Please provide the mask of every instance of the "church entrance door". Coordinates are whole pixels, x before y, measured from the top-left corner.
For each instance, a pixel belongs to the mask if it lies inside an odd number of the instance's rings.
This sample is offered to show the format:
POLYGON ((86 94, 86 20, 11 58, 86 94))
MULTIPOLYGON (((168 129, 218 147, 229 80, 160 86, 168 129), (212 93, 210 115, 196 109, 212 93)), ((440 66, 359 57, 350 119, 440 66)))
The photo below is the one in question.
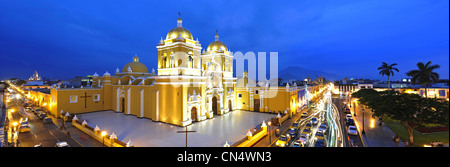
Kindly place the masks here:
POLYGON ((125 114, 125 98, 122 98, 121 103, 121 112, 124 112, 125 114))
POLYGON ((228 104, 229 111, 230 111, 234 110, 232 108, 232 101, 230 100, 229 99, 228 104))
POLYGON ((254 111, 259 112, 260 106, 260 99, 254 99, 254 111))
POLYGON ((193 121, 197 121, 197 108, 196 107, 192 107, 191 112, 191 120, 193 121))
POLYGON ((212 99, 212 110, 214 114, 218 114, 217 103, 217 98, 214 96, 212 99))

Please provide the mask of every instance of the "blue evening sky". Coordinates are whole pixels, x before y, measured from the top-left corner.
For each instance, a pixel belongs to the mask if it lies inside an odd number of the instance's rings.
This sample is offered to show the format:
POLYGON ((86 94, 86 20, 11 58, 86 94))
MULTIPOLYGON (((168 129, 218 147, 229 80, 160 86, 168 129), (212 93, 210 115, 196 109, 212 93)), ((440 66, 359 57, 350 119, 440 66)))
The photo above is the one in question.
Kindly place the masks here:
POLYGON ((378 75, 378 68, 382 62, 397 63, 400 72, 395 74, 393 81, 405 77, 406 72, 415 68, 418 61, 430 61, 442 67, 436 71, 444 78, 449 78, 449 0, 310 0, 288 1, 173 1, 169 0, 159 1, 135 0, 131 1, 55 0, 0 0, 0 78, 16 77, 27 78, 36 70, 44 77, 69 79, 77 75, 90 75, 96 72, 102 75, 106 70, 113 74, 117 66, 121 69, 136 53, 150 70, 157 67, 157 45, 161 37, 165 38, 168 31, 176 26, 177 12, 182 12, 183 25, 201 42, 203 49, 214 40, 215 30, 219 30, 220 39, 234 52, 279 52, 279 71, 291 66, 298 66, 302 68, 358 78, 387 79, 378 75))

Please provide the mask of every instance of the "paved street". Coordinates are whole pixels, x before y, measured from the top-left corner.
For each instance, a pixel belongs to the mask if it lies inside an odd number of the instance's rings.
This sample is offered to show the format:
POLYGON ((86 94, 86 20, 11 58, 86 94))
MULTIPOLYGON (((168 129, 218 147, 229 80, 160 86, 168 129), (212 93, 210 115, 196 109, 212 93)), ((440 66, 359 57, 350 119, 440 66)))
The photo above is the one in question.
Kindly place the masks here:
MULTIPOLYGON (((294 122, 298 122, 298 131, 296 135, 290 139, 288 146, 292 146, 293 142, 299 139, 299 135, 298 134, 302 133, 306 129, 307 129, 306 125, 312 121, 310 120, 314 117, 319 118, 326 111, 320 111, 315 107, 311 107, 309 108, 305 106, 303 108, 289 119, 282 123, 280 127, 276 126, 271 126, 269 129, 270 133, 255 144, 254 147, 276 147, 276 142, 280 136, 276 136, 276 129, 278 128, 281 134, 285 135, 289 133, 289 128, 294 122), (302 118, 302 113, 307 112, 307 116, 302 118)), ((319 121, 317 125, 313 125, 309 128, 311 131, 308 142, 305 145, 305 147, 315 147, 315 138, 314 140, 315 135, 318 130, 318 126, 322 123, 325 123, 325 120, 318 119, 319 121)), ((314 99, 314 103, 318 103, 319 100, 324 97, 323 94, 314 99)), ((327 145, 328 135, 328 130, 324 135, 325 145, 327 145)), ((327 126, 330 127, 330 125, 327 126)))
POLYGON ((343 131, 344 147, 364 147, 364 145, 361 139, 360 134, 361 136, 361 132, 358 128, 359 126, 355 125, 359 131, 358 135, 349 135, 348 132, 348 125, 347 127, 345 118, 347 113, 344 113, 343 108, 345 99, 339 98, 332 98, 333 102, 339 110, 340 120, 341 127, 343 131))
MULTIPOLYGON (((308 112, 308 116, 310 116, 312 112, 311 108, 306 108, 305 106, 305 108, 301 110, 301 111, 294 115, 289 119, 282 123, 280 127, 276 126, 271 126, 269 129, 270 133, 270 137, 268 136, 265 137, 255 144, 254 147, 275 147, 275 142, 279 137, 278 135, 277 137, 275 132, 277 128, 279 128, 281 134, 285 133, 292 124, 300 119, 302 113, 304 112, 308 112)), ((303 129, 305 124, 300 125, 303 127, 303 129)))
POLYGON ((30 132, 22 132, 18 133, 18 144, 15 146, 22 147, 32 147, 41 144, 42 147, 54 147, 56 143, 64 141, 68 143, 72 147, 100 147, 101 143, 97 141, 73 127, 72 127, 70 122, 65 124, 66 129, 60 129, 62 121, 50 115, 46 115, 52 119, 53 123, 44 124, 42 119, 39 119, 37 115, 30 111, 26 111, 21 100, 13 98, 9 104, 8 109, 8 117, 10 123, 15 122, 19 122, 22 117, 23 120, 28 117, 28 124, 30 128, 30 132), (69 131, 70 136, 66 135, 69 131))

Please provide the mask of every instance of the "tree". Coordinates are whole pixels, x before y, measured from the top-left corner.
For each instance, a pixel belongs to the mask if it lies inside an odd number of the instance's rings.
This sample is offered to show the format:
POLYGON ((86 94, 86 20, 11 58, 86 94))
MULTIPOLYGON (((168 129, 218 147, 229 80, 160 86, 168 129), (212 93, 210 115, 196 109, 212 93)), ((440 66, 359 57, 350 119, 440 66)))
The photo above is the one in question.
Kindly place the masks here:
POLYGON ((382 76, 386 75, 388 80, 388 84, 389 90, 391 89, 389 77, 392 76, 394 76, 394 70, 398 72, 400 71, 396 68, 394 67, 392 67, 397 65, 397 63, 396 63, 389 65, 385 62, 382 62, 382 66, 381 66, 377 69, 380 70, 379 75, 383 75, 382 76))
POLYGON ((361 89, 358 91, 353 93, 352 96, 358 98, 359 103, 367 106, 371 108, 375 107, 374 105, 376 100, 375 99, 379 96, 377 91, 373 89, 361 89))
POLYGON ((416 94, 401 93, 396 91, 386 91, 378 92, 361 89, 351 95, 359 98, 360 103, 366 105, 371 108, 375 115, 380 116, 378 117, 385 116, 400 121, 400 123, 408 133, 410 142, 413 143, 414 139, 413 133, 415 128, 420 125, 435 124, 444 124, 448 127, 449 115, 448 101, 442 102, 433 98, 423 98, 416 94))
POLYGON ((429 97, 427 95, 427 85, 433 83, 437 82, 439 79, 439 74, 438 74, 435 72, 432 71, 441 67, 438 65, 431 65, 431 61, 429 61, 425 64, 422 62, 417 63, 418 70, 412 70, 405 74, 413 78, 411 80, 412 84, 419 84, 424 86, 425 88, 425 97, 429 97))

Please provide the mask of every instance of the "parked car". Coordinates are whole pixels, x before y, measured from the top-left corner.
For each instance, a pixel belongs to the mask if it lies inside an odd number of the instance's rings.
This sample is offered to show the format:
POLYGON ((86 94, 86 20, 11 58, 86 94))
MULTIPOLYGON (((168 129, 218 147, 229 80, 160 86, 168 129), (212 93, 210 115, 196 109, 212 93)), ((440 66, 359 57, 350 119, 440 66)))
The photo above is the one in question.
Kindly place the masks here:
POLYGON ((358 135, 358 132, 355 126, 349 126, 348 129, 348 134, 353 135, 358 135))
POLYGON ((38 109, 33 110, 33 114, 34 112, 37 116, 41 111, 42 113, 42 110, 38 108, 38 109))
POLYGON ((346 121, 347 125, 355 125, 355 124, 353 119, 347 119, 347 123, 346 121))
POLYGON ((346 113, 350 113, 350 109, 349 108, 345 108, 344 112, 346 113))
POLYGON ((51 118, 50 117, 46 117, 43 119, 43 123, 48 124, 53 122, 51 118))
POLYGON ((346 120, 345 118, 346 122, 348 119, 352 119, 352 115, 350 114, 346 114, 346 120))
POLYGON ((301 116, 301 118, 303 118, 308 117, 308 113, 307 112, 303 112, 301 116))
POLYGON ((19 131, 20 132, 30 132, 31 128, 27 125, 25 126, 20 126, 19 131))
POLYGON ((46 114, 42 112, 38 115, 39 117, 39 119, 43 119, 46 118, 46 114))
POLYGON ((63 141, 64 142, 60 142, 56 143, 55 147, 70 147, 70 146, 67 142, 63 141))

